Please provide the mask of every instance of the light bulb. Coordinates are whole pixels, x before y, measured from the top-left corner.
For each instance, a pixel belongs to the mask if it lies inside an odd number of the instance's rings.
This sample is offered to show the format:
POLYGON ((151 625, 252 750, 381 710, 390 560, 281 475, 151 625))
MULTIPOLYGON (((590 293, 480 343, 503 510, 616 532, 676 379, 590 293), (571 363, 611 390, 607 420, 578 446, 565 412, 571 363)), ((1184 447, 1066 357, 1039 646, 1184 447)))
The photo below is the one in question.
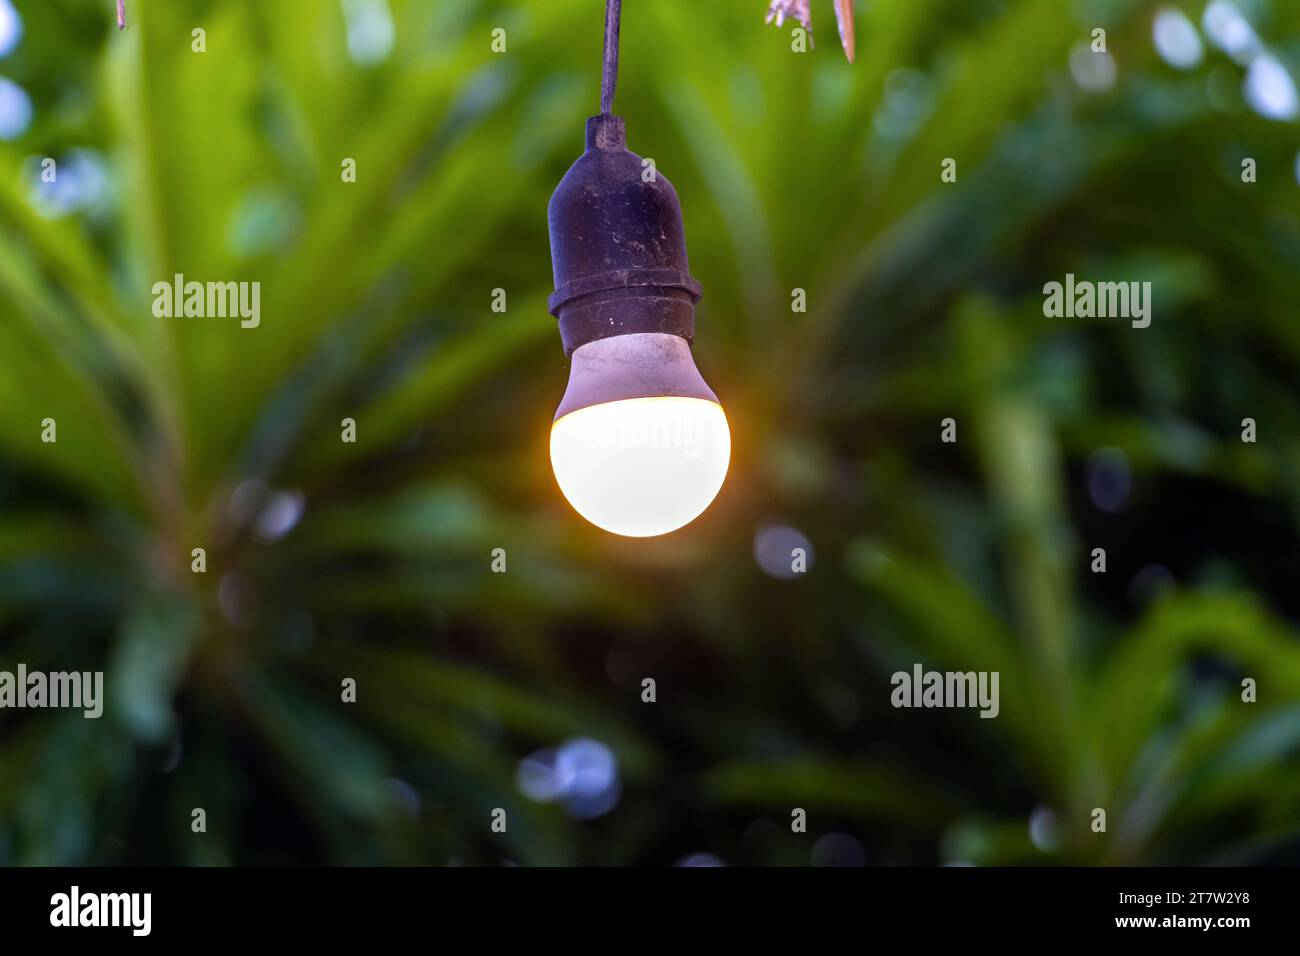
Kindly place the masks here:
POLYGON ((570 504, 591 523, 615 534, 637 537, 661 535, 685 526, 707 508, 722 486, 730 459, 730 433, 723 409, 699 373, 686 340, 670 333, 634 333, 595 340, 574 350, 569 383, 551 428, 550 449, 552 466, 559 487, 570 504))
POLYGON ((585 151, 571 167, 552 196, 548 209, 555 290, 549 301, 565 351, 572 361, 568 386, 553 421, 550 442, 552 468, 563 495, 582 516, 600 528, 625 536, 646 537, 670 533, 692 521, 710 505, 722 486, 731 457, 728 421, 717 399, 696 368, 691 351, 700 285, 690 274, 680 204, 674 187, 662 173, 626 148, 626 130, 620 118, 604 113, 588 120, 585 151))

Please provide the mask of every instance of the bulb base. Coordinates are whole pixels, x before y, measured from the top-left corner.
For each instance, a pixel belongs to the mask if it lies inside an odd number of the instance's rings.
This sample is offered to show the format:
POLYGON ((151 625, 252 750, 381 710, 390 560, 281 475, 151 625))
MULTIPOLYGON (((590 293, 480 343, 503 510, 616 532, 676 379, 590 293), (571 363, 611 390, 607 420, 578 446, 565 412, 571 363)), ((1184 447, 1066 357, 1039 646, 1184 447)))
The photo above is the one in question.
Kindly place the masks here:
POLYGON ((637 333, 590 342, 573 354, 568 386, 555 415, 555 421, 585 407, 632 399, 661 397, 692 398, 718 403, 717 397, 701 376, 696 366, 688 343, 675 335, 637 333))
POLYGON ((672 334, 692 343, 694 334, 694 307, 702 295, 699 283, 690 276, 680 204, 672 184, 649 163, 626 149, 625 125, 619 117, 600 115, 587 120, 586 150, 566 174, 551 198, 548 213, 556 290, 548 301, 551 313, 557 317, 566 356, 588 343, 613 336, 642 333, 672 334))

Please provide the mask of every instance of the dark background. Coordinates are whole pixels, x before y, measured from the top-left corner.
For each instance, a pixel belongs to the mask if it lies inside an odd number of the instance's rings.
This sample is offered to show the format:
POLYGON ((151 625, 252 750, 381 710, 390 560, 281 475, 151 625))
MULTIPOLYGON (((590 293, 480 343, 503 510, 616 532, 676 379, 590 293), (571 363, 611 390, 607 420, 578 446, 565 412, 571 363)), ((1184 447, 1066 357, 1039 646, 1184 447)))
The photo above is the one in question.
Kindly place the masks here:
POLYGON ((595 0, 495 3, 460 0, 129 0, 130 28, 116 32, 111 0, 0 0, 0 669, 104 670, 108 702, 98 722, 73 711, 0 711, 0 863, 794 864, 1295 863, 1300 856, 1300 394, 1298 108, 1300 5, 1284 2, 932 0, 857 2, 857 63, 839 52, 830 0, 814 2, 815 49, 792 53, 789 28, 763 27, 763 0, 627 2, 618 103, 634 151, 652 158, 680 192, 701 302, 695 358, 727 410, 735 443, 728 483, 704 517, 662 540, 617 540, 570 511, 550 476, 546 434, 568 370, 545 300, 551 288, 545 208, 596 107, 603 6, 595 0), (1001 714, 891 708, 889 675, 913 667, 1000 672, 1001 714), (1043 317, 1043 285, 1073 272, 1082 280, 1152 282, 1153 323, 1043 317), (260 328, 221 318, 154 318, 151 288, 174 277, 262 283, 260 328), (813 555, 807 574, 788 574, 792 546, 813 555), (492 549, 506 549, 508 573, 490 573, 492 549), (41 158, 58 160, 58 181, 41 182, 41 158), (339 441, 341 419, 356 419, 357 443, 339 441), (58 443, 40 441, 42 419, 57 420, 58 443), (207 549, 207 573, 190 572, 194 547, 207 549), (1092 548, 1106 548, 1106 573, 1090 572, 1092 548), (957 420, 958 442, 939 441, 945 417, 957 420), (1240 700, 1244 677, 1258 682, 1258 703, 1240 700), (808 312, 791 312, 793 288, 807 290, 808 312))

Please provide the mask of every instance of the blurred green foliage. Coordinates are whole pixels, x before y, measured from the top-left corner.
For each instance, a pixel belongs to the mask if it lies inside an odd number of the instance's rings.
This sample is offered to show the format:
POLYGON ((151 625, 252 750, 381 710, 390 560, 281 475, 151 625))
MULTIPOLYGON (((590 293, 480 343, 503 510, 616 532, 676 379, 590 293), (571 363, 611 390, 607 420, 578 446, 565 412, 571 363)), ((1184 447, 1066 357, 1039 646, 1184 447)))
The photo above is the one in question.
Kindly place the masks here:
MULTIPOLYGON (((129 30, 117 34, 109 0, 17 0, 25 35, 0 72, 29 92, 31 129, 0 147, 0 668, 105 670, 110 701, 98 722, 71 712, 0 711, 0 863, 668 863, 701 851, 735 864, 802 864, 858 846, 867 863, 1294 863, 1300 850, 1300 322, 1300 223, 1296 123, 1262 119, 1241 96, 1247 68, 1208 43, 1201 64, 1175 70, 1152 48, 1152 16, 1171 5, 1201 24, 1200 2, 928 0, 858 2, 858 64, 843 62, 825 3, 813 52, 792 54, 787 30, 762 27, 763 2, 626 4, 619 102, 635 152, 652 157, 681 193, 695 274, 705 285, 695 354, 728 410, 736 443, 728 485, 706 516, 665 540, 614 540, 570 513, 550 477, 545 438, 567 369, 545 302, 550 286, 545 206, 596 107, 602 17, 598 1, 352 0, 131 0, 129 30), (522 757, 580 736, 603 742, 618 759, 620 802, 592 821, 523 795, 515 777, 522 757), (1001 715, 892 709, 889 676, 913 665, 1001 672, 1001 715), (1042 285, 1065 275, 1153 282, 1154 323, 1042 317, 1042 285), (180 272, 193 281, 261 281, 263 322, 153 317, 151 286, 180 272), (98 156, 102 192, 62 216, 42 204, 39 161, 98 156), (755 532, 772 522, 798 528, 816 556, 802 579, 774 580, 754 560, 755 532), (1105 448, 1128 492, 1105 508, 1088 491, 1105 448), (1114 77, 1089 75, 1091 30, 1105 27, 1114 77), (790 833, 791 808, 807 809, 809 833, 790 833), (508 574, 489 573, 492 549, 507 549, 508 574), (657 679, 658 703, 641 703, 641 678, 657 679), (957 420, 958 443, 939 442, 942 418, 957 420), (206 808, 208 833, 191 833, 191 808, 206 808), (1108 550, 1106 574, 1089 572, 1093 547, 1108 550), (1258 703, 1241 702, 1241 678, 1258 681, 1258 703), (793 288, 807 289, 809 312, 791 313, 793 288), (358 442, 340 442, 341 419, 356 419, 358 442), (1246 416, 1258 420, 1259 442, 1240 442, 1246 416), (207 573, 189 571, 194 547, 207 549, 207 573), (494 288, 508 290, 508 312, 489 311, 494 288), (1107 832, 1092 833, 1092 807, 1107 808, 1107 832), (41 443, 42 419, 57 420, 57 444, 41 443), (488 828, 495 807, 508 810, 506 834, 488 828), (1257 160, 1258 182, 1242 183, 1242 158, 1257 160), (493 28, 506 28, 507 52, 490 51, 493 28), (946 157, 957 159, 957 183, 939 180, 946 157)), ((1290 70, 1300 67, 1300 5, 1241 0, 1261 39, 1290 70)))

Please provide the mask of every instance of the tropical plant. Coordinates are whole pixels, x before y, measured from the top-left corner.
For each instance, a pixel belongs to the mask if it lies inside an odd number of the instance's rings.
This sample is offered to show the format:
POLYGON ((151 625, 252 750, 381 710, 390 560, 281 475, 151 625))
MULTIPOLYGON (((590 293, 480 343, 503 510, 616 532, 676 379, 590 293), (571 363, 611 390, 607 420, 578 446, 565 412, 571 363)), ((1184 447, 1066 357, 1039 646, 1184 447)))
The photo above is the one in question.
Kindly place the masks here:
MULTIPOLYGON (((1247 862, 1293 858, 1300 841, 1300 646, 1296 639, 1300 449, 1299 338, 1293 316, 1300 229, 1293 122, 1257 116, 1249 64, 1209 45, 1198 65, 1175 70, 1151 46, 1153 16, 1167 3, 938 0, 857 4, 857 64, 821 49, 797 55, 750 0, 690 8, 663 0, 626 5, 619 104, 634 150, 654 158, 682 195, 694 273, 705 285, 695 353, 728 410, 735 439, 732 473, 716 507, 683 532, 653 542, 611 539, 570 513, 549 478, 545 435, 566 367, 550 318, 545 205, 594 111, 601 22, 596 2, 136 0, 121 34, 99 1, 19 2, 24 40, 0 69, 32 97, 35 120, 0 156, 0 665, 105 672, 109 702, 100 721, 72 712, 0 712, 0 860, 7 862, 670 863, 699 850, 736 863, 1247 862), (520 789, 521 760, 580 737, 596 740, 618 760, 618 805, 594 817, 520 789), (1153 324, 1044 317, 1042 285, 1070 274, 1152 281, 1153 324), (891 673, 925 667, 1000 673, 1000 715, 892 708, 891 673), (155 315, 154 285, 185 280, 260 282, 261 322, 155 315), (78 204, 41 176, 43 156, 104 173, 103 187, 78 204), (811 550, 808 574, 781 576, 757 531, 811 550), (791 809, 807 810, 809 834, 790 832, 791 809), (791 312, 791 289, 806 290, 808 312, 791 312)), ((1300 7, 1241 3, 1277 64, 1295 69, 1300 7)))

